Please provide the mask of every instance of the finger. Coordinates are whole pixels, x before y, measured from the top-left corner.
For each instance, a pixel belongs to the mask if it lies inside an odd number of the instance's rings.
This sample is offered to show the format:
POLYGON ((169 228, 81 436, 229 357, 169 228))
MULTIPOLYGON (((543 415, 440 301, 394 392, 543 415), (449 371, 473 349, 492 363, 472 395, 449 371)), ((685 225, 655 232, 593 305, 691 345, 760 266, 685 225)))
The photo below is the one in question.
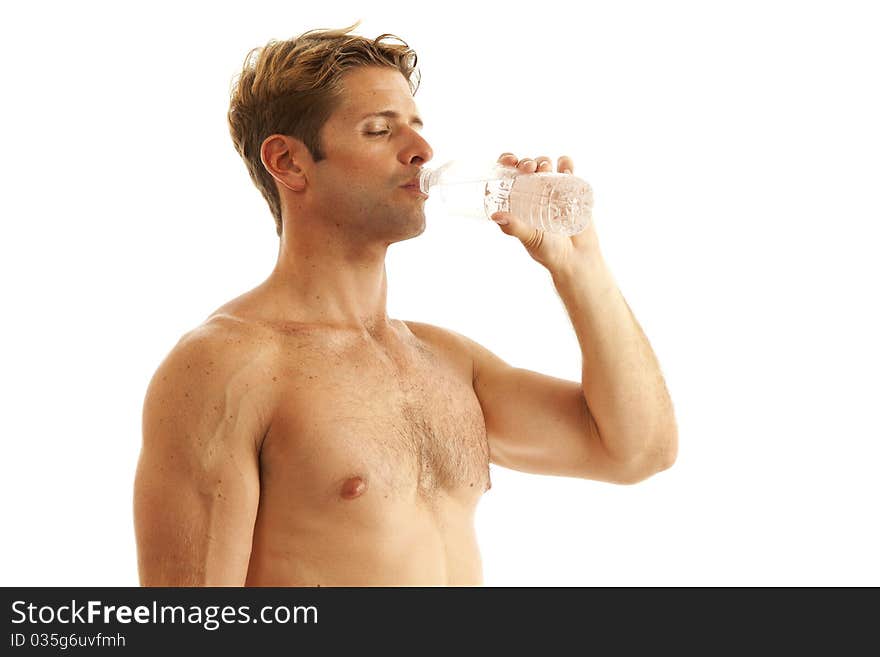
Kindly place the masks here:
POLYGON ((534 173, 537 169, 537 164, 535 160, 530 158, 526 158, 521 160, 517 164, 517 169, 524 173, 534 173))
POLYGON ((572 158, 568 156, 562 156, 558 158, 557 171, 561 173, 567 173, 571 174, 574 170, 574 166, 572 158))
POLYGON ((492 220, 496 222, 505 234, 518 238, 523 244, 527 248, 531 250, 539 248, 543 242, 544 234, 542 230, 533 227, 518 219, 514 214, 505 212, 496 212, 491 215, 492 220))
POLYGON ((513 153, 505 152, 498 159, 499 163, 505 166, 515 167, 519 161, 513 153))
POLYGON ((546 172, 552 171, 552 159, 546 156, 540 156, 535 159, 537 166, 537 171, 546 172))

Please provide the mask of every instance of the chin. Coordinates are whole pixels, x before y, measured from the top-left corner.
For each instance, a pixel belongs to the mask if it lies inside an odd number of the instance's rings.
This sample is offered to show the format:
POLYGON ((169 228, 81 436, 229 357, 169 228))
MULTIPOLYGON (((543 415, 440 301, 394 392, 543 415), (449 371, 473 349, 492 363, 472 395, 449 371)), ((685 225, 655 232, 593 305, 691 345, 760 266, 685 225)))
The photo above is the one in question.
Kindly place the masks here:
POLYGON ((424 212, 421 212, 417 215, 411 215, 407 217, 401 217, 402 220, 398 226, 398 230, 393 231, 393 235, 388 235, 392 242, 404 241, 421 235, 426 229, 426 221, 424 212))
POLYGON ((422 213, 419 218, 418 222, 414 227, 414 231, 409 238, 417 237, 425 232, 426 228, 426 221, 424 213, 422 213))

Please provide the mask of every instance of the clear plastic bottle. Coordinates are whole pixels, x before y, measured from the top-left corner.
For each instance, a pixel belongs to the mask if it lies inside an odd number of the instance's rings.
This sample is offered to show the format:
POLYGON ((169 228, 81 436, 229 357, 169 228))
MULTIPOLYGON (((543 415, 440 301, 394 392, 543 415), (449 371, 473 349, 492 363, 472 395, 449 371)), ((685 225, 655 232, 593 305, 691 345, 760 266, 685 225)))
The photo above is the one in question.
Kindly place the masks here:
POLYGON ((470 216, 490 217, 493 213, 502 211, 511 213, 535 227, 548 232, 569 235, 576 234, 587 227, 591 219, 593 200, 592 188, 587 182, 570 174, 546 172, 522 173, 515 168, 498 164, 485 165, 478 162, 462 160, 452 160, 436 168, 422 168, 420 176, 420 188, 423 193, 438 196, 454 213, 470 216))

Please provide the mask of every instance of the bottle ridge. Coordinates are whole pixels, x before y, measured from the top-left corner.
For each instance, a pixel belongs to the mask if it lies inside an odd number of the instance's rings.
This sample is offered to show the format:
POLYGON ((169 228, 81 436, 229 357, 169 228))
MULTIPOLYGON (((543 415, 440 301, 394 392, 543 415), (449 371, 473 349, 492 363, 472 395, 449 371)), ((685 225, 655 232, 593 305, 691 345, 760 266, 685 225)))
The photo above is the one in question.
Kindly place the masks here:
POLYGON ((547 172, 523 173, 513 167, 498 165, 484 166, 468 162, 451 161, 435 169, 423 168, 420 175, 420 189, 430 197, 437 194, 454 212, 472 216, 479 215, 487 217, 498 211, 511 213, 536 228, 553 233, 572 236, 588 227, 592 215, 593 195, 591 186, 584 180, 569 174, 547 172))

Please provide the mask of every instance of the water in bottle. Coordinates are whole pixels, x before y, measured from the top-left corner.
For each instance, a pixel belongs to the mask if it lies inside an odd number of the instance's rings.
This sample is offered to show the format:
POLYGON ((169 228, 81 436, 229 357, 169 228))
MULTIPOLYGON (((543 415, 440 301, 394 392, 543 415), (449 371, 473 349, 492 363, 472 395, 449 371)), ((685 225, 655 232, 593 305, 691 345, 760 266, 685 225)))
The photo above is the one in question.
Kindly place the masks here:
POLYGON ((570 174, 545 172, 523 173, 515 168, 495 164, 488 166, 465 161, 451 161, 436 169, 422 168, 420 182, 422 191, 430 195, 438 192, 442 201, 456 213, 472 216, 478 214, 486 218, 499 211, 512 213, 532 226, 548 232, 571 236, 581 231, 590 223, 593 203, 592 189, 587 182, 570 174))

